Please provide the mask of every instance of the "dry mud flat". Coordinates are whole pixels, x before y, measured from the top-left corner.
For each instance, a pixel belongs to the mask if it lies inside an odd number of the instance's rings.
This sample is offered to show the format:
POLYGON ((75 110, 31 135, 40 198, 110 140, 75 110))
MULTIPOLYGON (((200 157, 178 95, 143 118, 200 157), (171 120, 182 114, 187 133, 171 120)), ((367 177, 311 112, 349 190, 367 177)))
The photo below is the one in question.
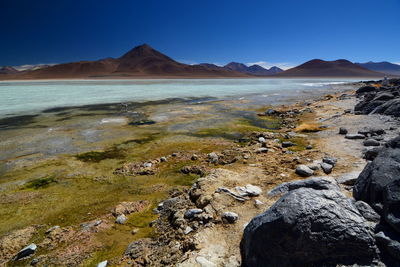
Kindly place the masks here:
MULTIPOLYGON (((163 108, 163 112, 153 116, 157 119, 164 114, 165 124, 142 126, 142 136, 155 132, 153 126, 180 132, 183 126, 186 133, 151 140, 125 149, 131 157, 93 162, 100 155, 95 153, 83 154, 89 162, 65 159, 64 163, 71 169, 81 169, 88 176, 93 175, 93 182, 80 183, 75 186, 83 192, 96 188, 103 188, 93 196, 114 196, 114 200, 109 199, 106 204, 99 202, 97 210, 82 208, 90 214, 80 216, 59 227, 49 228, 60 222, 55 219, 53 224, 36 225, 31 224, 2 238, 0 244, 2 259, 12 259, 20 249, 32 242, 39 246, 36 253, 23 260, 8 263, 12 265, 42 264, 57 265, 94 265, 106 259, 111 266, 239 266, 241 261, 239 244, 245 227, 253 217, 268 209, 279 197, 266 194, 277 185, 302 178, 294 172, 300 164, 314 167, 313 176, 328 176, 319 166, 323 158, 336 158, 337 162, 329 176, 339 179, 343 177, 355 178, 367 162, 362 158, 363 144, 362 140, 349 140, 338 134, 340 127, 345 127, 350 134, 372 125, 383 128, 386 132, 383 142, 396 135, 398 122, 389 117, 377 115, 355 115, 347 110, 354 107, 355 97, 351 95, 327 96, 315 102, 278 108, 278 112, 269 111, 268 115, 254 119, 259 111, 249 110, 240 113, 260 125, 265 119, 272 125, 278 123, 279 128, 267 130, 231 116, 230 123, 211 128, 197 129, 190 123, 204 113, 204 106, 191 107, 197 113, 186 117, 181 114, 175 114, 172 126, 165 115, 167 110, 163 108), (240 138, 231 132, 240 133, 240 138)), ((30 190, 18 193, 27 204, 41 196, 40 190, 30 190)), ((56 185, 51 180, 47 190, 51 190, 64 183, 58 178, 56 185)), ((2 203, 10 203, 13 194, 3 195, 2 203)), ((214 120, 211 113, 198 121, 214 120)), ((226 112, 227 107, 218 103, 218 107, 226 112)), ((345 185, 341 187, 346 193, 351 187, 345 185)), ((87 206, 97 205, 89 200, 87 206)), ((228 114, 238 114, 237 109, 228 114)))

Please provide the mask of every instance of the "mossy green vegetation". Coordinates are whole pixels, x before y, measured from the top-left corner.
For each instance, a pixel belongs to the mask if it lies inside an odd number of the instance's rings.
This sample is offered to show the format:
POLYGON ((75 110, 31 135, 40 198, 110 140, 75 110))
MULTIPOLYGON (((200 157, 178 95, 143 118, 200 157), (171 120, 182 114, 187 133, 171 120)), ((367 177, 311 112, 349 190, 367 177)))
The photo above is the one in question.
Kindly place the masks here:
POLYGON ((23 186, 23 189, 34 189, 36 190, 40 188, 45 188, 49 186, 49 185, 53 183, 57 183, 57 180, 53 177, 43 177, 45 178, 40 178, 29 181, 23 186))
POLYGON ((86 162, 99 162, 106 159, 120 159, 124 158, 124 155, 123 150, 117 148, 117 147, 113 147, 104 151, 91 151, 83 153, 76 155, 76 159, 86 162))

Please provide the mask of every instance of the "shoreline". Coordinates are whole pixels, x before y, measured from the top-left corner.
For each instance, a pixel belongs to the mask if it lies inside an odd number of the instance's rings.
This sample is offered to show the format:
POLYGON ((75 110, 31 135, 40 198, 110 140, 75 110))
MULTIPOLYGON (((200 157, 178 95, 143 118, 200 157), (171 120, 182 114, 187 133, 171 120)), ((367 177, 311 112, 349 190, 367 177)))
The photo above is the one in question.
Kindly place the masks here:
MULTIPOLYGON (((74 183, 83 186, 75 177, 93 177, 86 190, 95 186, 99 188, 105 183, 119 187, 122 181, 131 190, 145 191, 154 188, 151 198, 146 198, 145 195, 119 192, 119 197, 93 211, 89 206, 90 215, 85 215, 68 223, 69 218, 63 223, 58 219, 40 228, 24 228, 26 241, 33 240, 39 244, 38 260, 45 262, 49 260, 54 264, 68 262, 72 264, 83 263, 92 264, 108 259, 110 264, 119 264, 144 260, 148 257, 157 262, 163 260, 165 264, 181 262, 181 267, 196 264, 203 258, 216 264, 230 262, 236 267, 239 260, 238 244, 244 223, 271 205, 275 199, 268 198, 264 193, 280 183, 298 179, 293 170, 296 165, 307 159, 318 159, 327 154, 337 156, 337 124, 313 133, 301 133, 291 134, 299 124, 312 123, 322 126, 336 123, 336 112, 343 113, 344 109, 349 107, 331 105, 345 100, 335 100, 339 95, 320 97, 316 101, 278 107, 283 116, 257 116, 263 109, 254 108, 246 111, 266 123, 275 124, 279 121, 279 130, 270 130, 258 128, 249 122, 245 123, 227 115, 236 113, 242 109, 237 99, 231 103, 224 101, 204 105, 180 106, 184 109, 194 109, 183 117, 183 113, 178 113, 176 118, 168 116, 168 120, 151 125, 138 126, 140 135, 135 134, 132 140, 120 139, 124 154, 139 150, 131 156, 121 155, 119 150, 96 150, 98 154, 80 153, 81 161, 67 155, 61 158, 69 164, 57 166, 56 171, 69 165, 75 168, 82 168, 83 173, 66 169, 62 175, 54 177, 56 181, 38 189, 17 189, 20 195, 33 195, 33 199, 26 203, 32 205, 35 195, 74 183), (164 215, 173 211, 179 219, 184 209, 196 207, 187 191, 193 184, 201 185, 199 192, 214 198, 213 210, 208 211, 215 216, 210 224, 192 224, 170 225, 164 215), (257 199, 265 204, 256 205, 253 198, 242 204, 227 194, 215 193, 216 187, 225 187, 232 190, 237 186, 243 186, 249 183, 261 187, 263 193, 257 199), (216 113, 222 108, 226 113, 228 104, 235 108, 226 114, 232 121, 227 124, 215 124, 220 128, 205 128, 201 125, 198 131, 187 123, 205 116, 217 104, 216 113), (115 217, 107 211, 119 203, 135 203, 143 200, 152 202, 138 212, 126 213, 128 220, 126 225, 114 224, 115 217), (77 252, 84 253, 77 258, 73 258, 57 245, 60 239, 72 246, 76 245, 75 235, 81 235, 84 231, 87 238, 84 242, 87 248, 80 247, 77 252), (159 203, 164 203, 170 196, 181 200, 179 209, 172 207, 161 212, 161 216, 152 213, 159 203), (233 211, 240 215, 237 223, 232 225, 226 224, 219 219, 223 211, 233 211), (265 153, 261 151, 257 136, 252 133, 265 131, 267 146, 273 149, 265 153), (120 239, 119 246, 102 252, 90 251, 101 243, 113 242, 120 239), (159 140, 159 134, 166 135, 165 129, 171 127, 171 117, 180 130, 169 136, 164 136, 159 140), (152 162, 154 174, 137 175, 138 172, 149 171, 139 164, 152 162), (234 138, 235 142, 223 137, 227 132, 242 132, 243 136, 234 138), (216 164, 211 162, 208 154, 215 151, 222 161, 216 164), (109 174, 110 169, 124 171, 124 166, 130 166, 123 176, 109 174), (46 229, 55 225, 60 225, 59 230, 49 234, 42 234, 46 229), (181 247, 177 252, 165 241, 178 241, 181 247), (297 142, 297 146, 286 148, 280 147, 283 141, 297 142), (137 252, 151 250, 158 259, 137 252), (164 176, 171 180, 172 184, 166 187, 164 176), (82 224, 89 225, 89 231, 80 228, 82 224), (185 124, 189 135, 180 129, 185 124), (97 158, 110 155, 115 158, 105 159, 97 158), (166 157, 166 163, 160 160, 162 155, 166 157), (120 162, 132 163, 134 165, 125 165, 120 162), (309 145, 313 145, 313 149, 305 149, 309 145), (321 122, 316 118, 329 119, 321 122), (168 261, 172 252, 175 256, 168 261), (148 139, 150 133, 156 135, 148 139), (130 242, 130 250, 125 249, 130 242), (189 246, 190 250, 180 249, 189 246), (73 239, 64 239, 72 235, 73 239), (153 127, 160 127, 156 132, 153 127), (141 151, 148 151, 145 156, 141 151), (194 161, 193 154, 198 154, 194 161), (103 235, 110 235, 105 240, 103 235), (211 240, 215 245, 209 246, 211 240), (134 230, 136 234, 128 234, 134 230), (151 222, 151 227, 145 224, 151 222), (100 220, 100 224, 94 225, 100 220)), ((362 167, 362 162, 354 167, 355 158, 342 156, 333 175, 340 175, 362 167)), ((10 189, 22 187, 13 185, 13 181, 10 176, 0 187, 0 199, 4 204, 11 195, 3 194, 10 189)), ((157 116, 164 116, 171 106, 158 107, 157 116)), ((54 171, 46 165, 41 165, 37 173, 54 171)), ((152 118, 155 106, 149 106, 147 111, 152 118)), ((117 196, 115 191, 105 191, 103 194, 117 196)), ((1 244, 7 236, 13 236, 14 232, 4 235, 1 244)), ((343 117, 355 116, 349 113, 343 117)), ((81 199, 78 190, 76 198, 81 199)), ((8 253, 13 255, 16 248, 8 253)), ((111 144, 117 141, 113 137, 111 144)))

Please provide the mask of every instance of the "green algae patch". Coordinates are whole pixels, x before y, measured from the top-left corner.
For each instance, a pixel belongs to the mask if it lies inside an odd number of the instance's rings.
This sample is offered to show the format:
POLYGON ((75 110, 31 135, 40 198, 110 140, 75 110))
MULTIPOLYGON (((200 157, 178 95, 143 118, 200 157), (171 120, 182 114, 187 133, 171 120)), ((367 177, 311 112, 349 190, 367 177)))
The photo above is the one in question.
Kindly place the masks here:
POLYGON ((54 183, 57 183, 57 180, 53 177, 43 177, 45 178, 40 178, 29 181, 24 185, 23 189, 32 189, 36 190, 41 188, 45 188, 49 186, 54 183))
POLYGON ((92 151, 83 153, 76 155, 76 158, 81 161, 86 162, 93 162, 97 163, 103 160, 108 159, 122 159, 125 157, 125 153, 120 149, 119 149, 115 146, 111 148, 104 151, 92 151))

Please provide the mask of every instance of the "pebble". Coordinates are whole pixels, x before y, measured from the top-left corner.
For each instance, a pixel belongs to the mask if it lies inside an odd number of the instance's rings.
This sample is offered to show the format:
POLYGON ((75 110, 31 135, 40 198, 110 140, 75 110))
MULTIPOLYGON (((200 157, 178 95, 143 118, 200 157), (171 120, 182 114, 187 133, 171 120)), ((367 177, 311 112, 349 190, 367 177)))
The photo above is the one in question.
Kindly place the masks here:
POLYGON ((177 157, 177 153, 172 153, 171 156, 173 157, 177 157))
POLYGON ((184 231, 185 236, 186 235, 193 231, 193 230, 194 229, 189 226, 187 226, 184 231))
POLYGON ((380 142, 376 140, 372 139, 366 139, 368 140, 364 140, 363 143, 364 146, 380 146, 380 142))
POLYGON ((166 162, 167 160, 167 158, 165 157, 161 157, 160 160, 162 162, 166 162))
POLYGON ((31 265, 35 265, 40 262, 39 261, 37 258, 36 258, 32 259, 32 260, 30 264, 31 265))
POLYGON ((263 147, 261 148, 256 149, 256 153, 267 153, 268 151, 268 149, 263 147))
POLYGON ((322 163, 326 163, 329 164, 333 166, 335 166, 337 162, 337 159, 333 157, 324 157, 322 161, 324 162, 322 163))
POLYGON ((309 150, 313 149, 313 146, 312 145, 308 145, 307 144, 306 149, 309 150))
POLYGON ((13 260, 15 261, 26 257, 31 255, 35 253, 37 248, 36 244, 33 243, 20 250, 18 253, 14 258, 13 260))
POLYGON ((332 172, 333 166, 334 165, 332 165, 324 162, 320 164, 321 167, 325 174, 330 174, 332 172))
POLYGON ((97 267, 106 267, 108 263, 108 261, 106 260, 104 261, 103 261, 97 264, 97 267))
POLYGON ((233 224, 231 223, 235 223, 239 218, 238 214, 237 214, 233 212, 224 212, 221 217, 223 221, 223 222, 233 224))
POLYGON ((365 135, 361 134, 346 134, 345 137, 347 139, 365 139, 365 135))
POLYGON ((196 161, 194 160, 198 160, 198 155, 194 154, 191 156, 191 160, 196 161))
POLYGON ((314 173, 314 171, 307 166, 305 165, 298 165, 296 168, 295 173, 303 177, 307 177, 313 175, 314 173))
POLYGON ((236 187, 236 189, 242 197, 243 196, 249 196, 253 197, 254 196, 258 196, 262 193, 262 189, 260 187, 249 184, 245 185, 247 186, 241 187, 236 187))
POLYGON ((208 159, 213 163, 217 163, 219 159, 218 155, 214 152, 208 154, 208 159))
POLYGON ((127 220, 126 216, 123 214, 122 214, 117 217, 115 222, 119 224, 125 224, 127 220))
POLYGON ((204 210, 195 208, 193 209, 189 209, 185 212, 184 217, 186 219, 192 219, 194 216, 203 212, 203 211, 204 210))
POLYGON ((45 234, 48 234, 57 229, 61 227, 57 225, 55 226, 54 226, 50 228, 47 230, 46 230, 45 234))
POLYGON ((339 134, 344 135, 345 135, 349 132, 348 131, 346 128, 342 127, 340 127, 339 130, 339 134))
POLYGON ((255 207, 260 208, 264 203, 261 201, 256 199, 254 202, 255 207))
POLYGON ((214 263, 201 256, 197 256, 199 257, 196 257, 196 261, 200 266, 201 267, 216 267, 218 266, 214 263))
POLYGON ((144 162, 143 167, 147 168, 151 168, 152 167, 152 163, 148 162, 146 163, 145 164, 144 162))
POLYGON ((260 143, 265 143, 266 141, 267 140, 263 137, 259 137, 259 139, 258 139, 260 143))
POLYGON ((285 148, 289 147, 296 146, 296 144, 290 141, 285 141, 287 142, 282 142, 282 147, 285 148))

